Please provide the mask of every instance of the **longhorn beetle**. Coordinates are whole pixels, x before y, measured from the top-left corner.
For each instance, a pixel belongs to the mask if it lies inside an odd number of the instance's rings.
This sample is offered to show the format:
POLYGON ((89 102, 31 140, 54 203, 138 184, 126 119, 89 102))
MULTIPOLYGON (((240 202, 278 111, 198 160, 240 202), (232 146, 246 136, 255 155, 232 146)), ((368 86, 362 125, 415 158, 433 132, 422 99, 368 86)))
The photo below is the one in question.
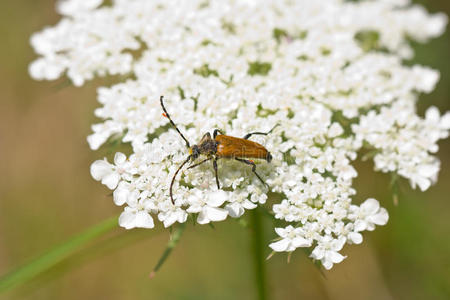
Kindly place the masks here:
POLYGON ((257 173, 255 163, 251 160, 245 158, 265 159, 267 162, 271 162, 272 156, 265 147, 258 143, 248 140, 251 135, 267 135, 273 131, 279 124, 275 125, 269 132, 254 132, 246 134, 243 138, 239 138, 223 134, 219 129, 215 129, 213 133, 213 139, 208 131, 196 145, 190 146, 189 142, 180 131, 171 118, 164 105, 163 96, 161 96, 160 101, 163 111, 163 116, 167 117, 175 129, 184 140, 189 151, 189 155, 176 171, 172 179, 170 186, 170 197, 173 204, 174 204, 172 188, 177 175, 184 165, 190 161, 194 162, 201 154, 207 157, 198 163, 190 165, 188 169, 196 167, 208 161, 212 160, 218 189, 220 189, 218 175, 217 160, 221 158, 234 159, 238 161, 252 166, 252 171, 263 184, 268 186, 257 173))

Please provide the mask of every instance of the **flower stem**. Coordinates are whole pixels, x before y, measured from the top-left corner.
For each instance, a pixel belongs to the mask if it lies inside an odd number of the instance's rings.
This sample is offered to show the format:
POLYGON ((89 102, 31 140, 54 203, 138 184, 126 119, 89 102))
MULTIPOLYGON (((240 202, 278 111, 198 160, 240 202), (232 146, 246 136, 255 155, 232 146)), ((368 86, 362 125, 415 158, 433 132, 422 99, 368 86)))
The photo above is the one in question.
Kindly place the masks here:
POLYGON ((170 239, 163 253, 157 263, 150 275, 150 279, 154 277, 156 273, 161 267, 171 253, 172 251, 178 243, 183 233, 186 226, 186 223, 180 223, 178 226, 171 235, 170 239))
POLYGON ((0 278, 0 292, 4 292, 22 284, 26 283, 33 278, 43 272, 49 269, 69 256, 86 244, 96 238, 118 227, 117 222, 118 217, 114 216, 104 221, 89 228, 80 234, 68 240, 62 244, 52 249, 29 263, 15 269, 0 278))
POLYGON ((265 261, 264 256, 263 249, 265 249, 264 241, 263 236, 263 222, 261 209, 258 207, 251 212, 251 241, 252 245, 251 247, 251 251, 254 261, 254 277, 256 285, 259 300, 267 300, 268 298, 266 279, 265 261))

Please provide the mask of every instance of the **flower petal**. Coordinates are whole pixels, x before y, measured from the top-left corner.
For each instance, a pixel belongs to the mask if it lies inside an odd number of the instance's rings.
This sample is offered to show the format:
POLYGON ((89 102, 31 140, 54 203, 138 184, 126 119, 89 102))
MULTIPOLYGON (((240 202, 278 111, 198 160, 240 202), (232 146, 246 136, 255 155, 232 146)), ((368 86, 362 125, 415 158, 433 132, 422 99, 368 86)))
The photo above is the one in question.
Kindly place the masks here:
POLYGON ((221 190, 213 192, 209 196, 209 198, 207 202, 209 207, 218 207, 220 206, 227 200, 228 196, 226 192, 221 190))
POLYGON ((245 200, 242 204, 242 205, 245 209, 250 210, 256 208, 257 206, 256 204, 248 200, 245 200))
POLYGON ((120 226, 126 228, 126 229, 130 229, 135 227, 135 211, 131 210, 129 210, 126 208, 124 212, 123 211, 119 217, 119 221, 118 221, 120 226))
POLYGON ((363 238, 361 234, 357 232, 352 232, 348 233, 347 237, 350 242, 354 244, 361 244, 363 240, 363 238))
POLYGON ((322 264, 326 270, 330 270, 332 268, 333 264, 331 261, 327 260, 322 260, 322 264))
POLYGON ((234 202, 236 203, 227 204, 225 207, 225 208, 228 212, 229 215, 233 218, 237 218, 243 215, 245 211, 243 207, 238 203, 234 202))
POLYGON ((289 246, 290 242, 288 239, 282 239, 282 240, 269 244, 269 247, 273 249, 274 251, 278 252, 282 252, 287 250, 289 246))
POLYGON ((369 217, 369 220, 373 223, 377 225, 384 225, 388 222, 389 216, 387 210, 384 208, 380 208, 380 211, 375 215, 369 217))
POLYGON ((177 221, 180 223, 182 223, 186 222, 188 215, 184 210, 180 209, 177 215, 178 216, 177 221))
POLYGON ((326 260, 330 261, 334 263, 339 263, 343 261, 345 257, 336 251, 327 251, 325 255, 326 260))
POLYGON ((128 188, 125 186, 126 184, 125 182, 121 182, 117 188, 113 193, 113 197, 114 203, 118 206, 120 206, 124 204, 127 200, 128 196, 130 192, 128 188))
POLYGON ((224 209, 206 206, 206 207, 203 208, 203 212, 206 214, 208 219, 212 221, 221 221, 225 220, 228 214, 228 211, 224 209))
POLYGON ((276 228, 275 227, 275 231, 279 236, 283 237, 286 237, 286 231, 291 231, 293 229, 291 225, 290 225, 285 228, 280 227, 276 228))
POLYGON ((101 180, 112 172, 113 172, 113 165, 112 165, 105 160, 98 160, 93 163, 92 164, 90 168, 91 175, 95 180, 99 181, 101 180))
POLYGON ((367 229, 368 226, 366 221, 364 220, 358 219, 355 221, 354 230, 357 232, 363 231, 367 229))
POLYGON ((301 237, 295 237, 292 241, 293 246, 297 248, 300 247, 310 247, 312 242, 308 240, 301 237))
POLYGON ((378 210, 380 206, 378 201, 376 199, 370 198, 363 202, 360 207, 362 211, 369 215, 375 214, 378 210))
POLYGON ((103 178, 101 182, 105 185, 110 189, 112 190, 116 188, 118 183, 120 179, 120 175, 115 172, 113 172, 104 177, 103 178))
POLYGON ((203 224, 201 225, 210 223, 210 220, 205 212, 202 209, 198 215, 197 219, 197 223, 201 224, 203 224))
POLYGON ((144 228, 153 228, 154 226, 154 222, 152 217, 146 211, 142 210, 136 213, 135 222, 135 227, 144 228))
POLYGON ((310 256, 317 260, 318 260, 322 259, 325 255, 325 252, 323 248, 319 246, 317 246, 312 252, 310 256))
POLYGON ((116 166, 119 165, 123 164, 126 160, 126 158, 125 154, 121 153, 122 152, 118 152, 115 154, 114 161, 114 162, 116 166))

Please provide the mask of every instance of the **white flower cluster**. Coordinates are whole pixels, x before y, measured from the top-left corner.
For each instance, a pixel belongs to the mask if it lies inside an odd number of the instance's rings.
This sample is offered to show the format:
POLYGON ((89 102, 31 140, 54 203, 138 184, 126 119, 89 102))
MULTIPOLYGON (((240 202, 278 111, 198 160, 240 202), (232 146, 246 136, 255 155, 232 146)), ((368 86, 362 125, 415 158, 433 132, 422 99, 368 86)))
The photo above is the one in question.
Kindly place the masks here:
POLYGON ((118 223, 125 228, 153 228, 155 215, 167 227, 177 222, 185 222, 190 215, 200 224, 240 217, 244 212, 266 202, 268 189, 255 178, 250 167, 237 161, 222 159, 218 161, 219 177, 223 190, 217 189, 211 163, 206 163, 196 168, 184 170, 174 186, 175 204, 169 198, 169 186, 176 169, 188 157, 184 141, 161 114, 159 95, 165 95, 167 110, 192 145, 205 134, 217 128, 229 135, 240 137, 252 131, 267 131, 279 124, 269 136, 252 135, 251 139, 263 144, 274 155, 271 163, 259 162, 256 169, 271 190, 284 200, 273 205, 274 217, 286 226, 274 229, 280 238, 269 246, 274 250, 290 252, 299 247, 312 247, 311 256, 328 269, 345 258, 339 252, 346 243, 362 243, 361 232, 388 223, 388 213, 375 199, 368 199, 359 206, 351 203, 355 193, 351 182, 358 174, 351 164, 362 148, 376 151, 374 158, 376 169, 386 172, 396 172, 424 190, 436 180, 440 162, 431 154, 438 150, 437 141, 448 136, 450 113, 441 117, 436 108, 429 108, 424 120, 414 112, 418 92, 432 92, 439 77, 438 72, 421 66, 407 67, 401 61, 414 55, 406 38, 422 41, 442 34, 447 21, 445 14, 428 15, 421 6, 411 6, 407 0, 352 1, 334 0, 321 1, 293 0, 176 1, 114 0, 108 5, 99 0, 68 0, 60 3, 57 9, 66 16, 56 25, 34 35, 30 41, 40 57, 30 65, 30 74, 37 79, 55 79, 66 73, 76 86, 98 75, 125 75, 130 79, 112 86, 98 88, 98 99, 102 106, 94 112, 102 121, 92 126, 93 134, 87 138, 92 149, 97 149, 113 136, 121 136, 121 141, 131 143, 132 155, 116 153, 113 164, 103 159, 91 165, 91 175, 113 191, 115 205, 126 205, 118 223))
POLYGON ((374 157, 375 167, 384 172, 395 172, 404 177, 409 179, 412 187, 418 186, 423 191, 429 188, 432 183, 436 182, 440 164, 439 159, 429 154, 438 152, 438 140, 448 137, 450 126, 450 112, 441 117, 437 107, 431 107, 426 111, 425 119, 421 119, 415 113, 414 101, 397 101, 389 107, 383 107, 379 113, 371 111, 366 115, 361 117, 359 124, 353 125, 353 129, 358 139, 368 142, 370 146, 375 148, 377 153, 374 157))

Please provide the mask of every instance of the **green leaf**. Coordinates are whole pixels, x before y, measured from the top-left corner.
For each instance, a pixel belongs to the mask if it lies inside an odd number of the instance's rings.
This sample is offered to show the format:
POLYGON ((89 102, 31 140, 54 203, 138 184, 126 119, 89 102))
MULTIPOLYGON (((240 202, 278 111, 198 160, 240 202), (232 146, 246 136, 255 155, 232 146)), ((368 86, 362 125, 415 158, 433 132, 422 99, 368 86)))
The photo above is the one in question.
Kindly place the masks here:
POLYGON ((208 64, 205 64, 200 67, 193 70, 194 74, 204 77, 214 76, 219 77, 219 75, 217 71, 213 69, 210 69, 208 64))
POLYGON ((286 30, 279 28, 274 28, 272 34, 275 39, 278 42, 276 43, 280 43, 284 38, 288 38, 289 36, 286 30))
POLYGON ((269 72, 271 70, 272 66, 271 64, 267 62, 262 62, 257 61, 253 62, 249 62, 249 68, 247 73, 251 76, 259 75, 264 76, 266 76, 269 72))
POLYGON ((363 30, 356 33, 354 38, 362 49, 366 52, 379 49, 380 47, 380 35, 377 31, 373 30, 363 30))

